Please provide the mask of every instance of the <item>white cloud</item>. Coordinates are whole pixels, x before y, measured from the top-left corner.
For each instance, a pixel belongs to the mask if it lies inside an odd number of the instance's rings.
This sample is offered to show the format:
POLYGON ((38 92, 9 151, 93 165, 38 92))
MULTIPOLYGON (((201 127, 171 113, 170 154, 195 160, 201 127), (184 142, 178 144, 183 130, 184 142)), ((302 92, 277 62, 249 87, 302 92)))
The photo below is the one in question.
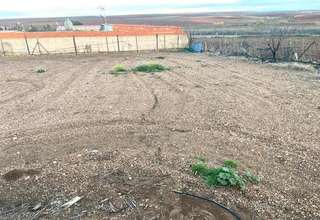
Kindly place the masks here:
POLYGON ((0 0, 0 17, 2 17, 1 12, 6 12, 6 14, 13 12, 27 17, 56 16, 92 15, 98 14, 98 7, 102 6, 106 8, 108 14, 112 15, 119 14, 154 13, 158 11, 163 13, 177 11, 184 12, 184 9, 178 10, 179 6, 184 7, 195 5, 207 4, 228 5, 239 2, 241 0, 163 0, 159 1, 145 0, 117 0, 113 1, 103 0, 68 0, 64 1, 60 0, 0 0))

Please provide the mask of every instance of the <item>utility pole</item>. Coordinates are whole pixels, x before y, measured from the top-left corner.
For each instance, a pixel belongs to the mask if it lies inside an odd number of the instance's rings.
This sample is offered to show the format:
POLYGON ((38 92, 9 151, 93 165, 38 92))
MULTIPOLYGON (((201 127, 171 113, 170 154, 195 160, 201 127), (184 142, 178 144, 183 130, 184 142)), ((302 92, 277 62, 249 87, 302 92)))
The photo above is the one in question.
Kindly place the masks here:
POLYGON ((104 6, 100 6, 99 5, 98 10, 100 10, 101 14, 99 15, 101 16, 103 20, 103 24, 107 24, 106 13, 106 8, 104 6))

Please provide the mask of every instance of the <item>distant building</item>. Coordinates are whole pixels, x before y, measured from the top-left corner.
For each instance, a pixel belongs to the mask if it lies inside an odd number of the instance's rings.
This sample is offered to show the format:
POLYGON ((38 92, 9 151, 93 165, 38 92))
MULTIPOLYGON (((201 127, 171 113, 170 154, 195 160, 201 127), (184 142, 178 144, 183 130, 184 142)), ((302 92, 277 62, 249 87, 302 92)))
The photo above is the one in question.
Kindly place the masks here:
POLYGON ((109 32, 113 31, 113 25, 111 24, 103 24, 101 25, 100 26, 100 31, 109 32))
POLYGON ((70 31, 72 31, 74 27, 73 23, 72 22, 68 17, 64 22, 64 26, 65 30, 70 31))
MULTIPOLYGON (((73 25, 72 31, 99 31, 100 29, 100 25, 73 25)), ((70 28, 69 30, 64 26, 61 25, 57 26, 56 32, 57 31, 70 31, 70 28)))

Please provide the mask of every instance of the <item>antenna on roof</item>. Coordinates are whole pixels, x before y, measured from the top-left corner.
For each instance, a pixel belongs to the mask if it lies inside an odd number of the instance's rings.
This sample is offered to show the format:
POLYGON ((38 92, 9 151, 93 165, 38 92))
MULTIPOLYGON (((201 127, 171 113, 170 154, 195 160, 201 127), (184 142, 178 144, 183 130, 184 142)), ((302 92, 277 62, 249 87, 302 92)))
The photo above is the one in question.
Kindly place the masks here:
POLYGON ((99 6, 98 9, 98 11, 99 9, 101 14, 99 15, 101 16, 103 20, 103 24, 107 24, 106 13, 106 8, 103 6, 99 6))

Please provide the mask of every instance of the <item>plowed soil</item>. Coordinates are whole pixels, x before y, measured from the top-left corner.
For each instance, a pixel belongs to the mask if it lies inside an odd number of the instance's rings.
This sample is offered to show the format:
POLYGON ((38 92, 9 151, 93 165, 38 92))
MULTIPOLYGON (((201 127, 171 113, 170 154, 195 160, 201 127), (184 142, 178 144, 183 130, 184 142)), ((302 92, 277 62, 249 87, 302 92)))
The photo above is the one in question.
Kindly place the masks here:
POLYGON ((247 61, 183 53, 153 53, 83 56, 51 56, 0 58, 0 176, 0 219, 220 219, 233 219, 232 215, 207 201, 174 193, 180 191, 212 199, 233 210, 244 219, 320 219, 320 83, 312 73, 278 68, 265 64, 255 64, 247 61), (244 191, 234 188, 208 188, 200 178, 192 174, 190 166, 200 154, 207 159, 210 166, 220 165, 226 158, 239 161, 241 170, 249 169, 263 178, 259 185, 248 185, 244 191), (152 61, 171 67, 169 71, 153 74, 128 72, 128 74, 116 76, 108 74, 115 64, 122 64, 129 68, 152 61), (60 205, 79 195, 81 200, 69 208, 62 209, 60 205), (35 73, 38 67, 47 69, 46 73, 35 73), (39 203, 41 208, 34 208, 39 203))

